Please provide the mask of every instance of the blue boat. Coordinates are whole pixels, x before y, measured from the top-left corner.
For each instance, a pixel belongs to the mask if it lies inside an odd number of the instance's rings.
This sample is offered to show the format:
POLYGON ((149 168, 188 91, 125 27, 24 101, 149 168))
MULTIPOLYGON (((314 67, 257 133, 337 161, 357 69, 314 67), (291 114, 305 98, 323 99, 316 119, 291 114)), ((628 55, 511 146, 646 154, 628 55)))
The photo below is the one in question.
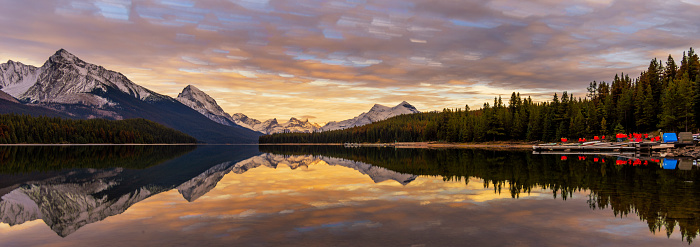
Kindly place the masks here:
POLYGON ((676 134, 674 133, 664 133, 663 136, 663 143, 673 143, 678 142, 678 139, 676 134))

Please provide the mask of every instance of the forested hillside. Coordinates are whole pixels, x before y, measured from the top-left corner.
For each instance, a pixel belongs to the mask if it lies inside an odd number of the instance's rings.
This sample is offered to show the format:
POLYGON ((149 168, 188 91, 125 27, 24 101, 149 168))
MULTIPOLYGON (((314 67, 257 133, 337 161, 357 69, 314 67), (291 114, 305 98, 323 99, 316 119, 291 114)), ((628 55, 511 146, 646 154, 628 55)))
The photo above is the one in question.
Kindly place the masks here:
POLYGON ((564 92, 560 95, 554 94, 552 100, 547 102, 533 102, 530 97, 525 98, 514 92, 509 99, 495 98, 492 103, 485 103, 481 109, 473 110, 467 105, 462 109, 445 109, 441 112, 422 113, 398 116, 384 121, 349 129, 307 134, 289 133, 269 135, 260 137, 260 143, 309 143, 441 141, 460 142, 500 141, 507 140, 552 141, 564 137, 573 138, 599 136, 611 136, 615 133, 648 132, 660 129, 665 132, 680 131, 695 131, 700 125, 700 59, 691 47, 688 52, 683 54, 679 66, 670 54, 665 62, 655 59, 651 60, 648 69, 634 79, 628 74, 617 74, 611 82, 591 82, 588 86, 586 95, 575 96, 564 92))
POLYGON ((151 121, 143 119, 111 120, 100 119, 80 120, 70 120, 61 118, 43 117, 34 117, 26 115, 8 114, 1 114, 0 119, 0 144, 35 143, 112 143, 116 144, 133 143, 151 144, 156 143, 196 143, 196 139, 179 131, 172 129, 151 121))

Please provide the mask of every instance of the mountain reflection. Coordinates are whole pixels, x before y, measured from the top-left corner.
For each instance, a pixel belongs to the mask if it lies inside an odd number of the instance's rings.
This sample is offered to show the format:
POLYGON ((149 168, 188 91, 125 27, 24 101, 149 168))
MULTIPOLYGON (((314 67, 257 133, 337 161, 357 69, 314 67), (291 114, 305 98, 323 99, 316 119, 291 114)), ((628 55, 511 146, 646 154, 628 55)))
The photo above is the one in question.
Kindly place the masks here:
POLYGON ((226 170, 236 162, 259 154, 254 146, 223 147, 167 146, 74 146, 70 147, 12 147, 1 150, 6 154, 11 154, 8 163, 3 163, 19 169, 20 174, 13 170, 2 170, 8 174, 0 175, 0 221, 11 226, 41 218, 57 234, 64 237, 74 232, 83 226, 123 212, 131 206, 153 195, 177 188, 186 200, 194 200, 212 189, 221 178, 226 170), (55 169, 64 169, 50 172, 37 172, 55 169), (69 167, 71 163, 76 163, 76 168, 69 167), (97 169, 87 168, 93 166, 101 168, 97 169))
MULTIPOLYGON (((83 226, 120 214, 133 205, 162 192, 176 190, 187 202, 194 202, 214 189, 227 174, 242 174, 260 167, 276 169, 281 165, 297 172, 327 166, 345 169, 371 178, 373 182, 394 181, 405 186, 416 180, 418 176, 439 177, 444 181, 483 181, 483 188, 493 188, 493 193, 518 198, 527 194, 551 191, 553 197, 565 200, 580 192, 587 193, 589 208, 594 209, 611 208, 616 217, 635 213, 646 223, 652 232, 665 231, 669 236, 677 226, 685 241, 692 242, 700 232, 700 176, 696 166, 684 169, 668 170, 653 162, 641 166, 623 165, 614 158, 589 156, 563 160, 559 155, 534 155, 528 152, 450 149, 438 150, 428 149, 350 148, 335 146, 245 146, 112 146, 90 147, 0 147, 0 221, 13 226, 41 218, 56 234, 64 237, 73 233, 83 226)), ((313 205, 320 207, 337 203, 329 201, 313 205)), ((341 205, 365 198, 359 195, 341 205)), ((395 194, 410 196, 408 190, 395 194)), ((476 201, 475 194, 463 195, 476 201)), ((352 190, 353 185, 337 184, 352 190)), ((260 177, 261 180, 280 178, 260 177)))
POLYGON ((572 196, 574 192, 588 191, 588 202, 591 209, 611 208, 617 217, 634 213, 647 223, 650 231, 654 232, 665 230, 670 237, 677 225, 684 240, 690 243, 695 239, 700 231, 700 172, 697 166, 668 170, 663 168, 660 163, 650 162, 645 165, 619 165, 618 159, 614 157, 583 156, 563 159, 561 155, 535 155, 528 152, 487 150, 441 149, 348 148, 337 146, 260 146, 260 151, 284 155, 320 155, 358 161, 387 169, 400 173, 424 176, 440 176, 444 181, 461 180, 468 183, 470 177, 483 179, 485 188, 493 188, 494 192, 500 194, 505 188, 512 198, 518 198, 522 194, 541 188, 550 190, 554 198, 560 197, 564 200, 572 196))
POLYGON ((3 151, 11 154, 8 165, 18 170, 2 170, 11 174, 0 175, 0 193, 0 222, 13 226, 41 218, 59 236, 65 237, 87 224, 103 220, 108 217, 122 213, 131 206, 152 196, 175 188, 187 201, 192 202, 214 189, 219 181, 228 173, 241 174, 258 167, 276 168, 280 163, 294 169, 311 166, 316 163, 324 162, 333 166, 348 167, 368 176, 376 183, 392 179, 404 185, 414 180, 418 176, 396 172, 360 162, 342 159, 308 155, 289 156, 270 154, 260 154, 255 146, 204 146, 200 147, 186 146, 136 146, 126 147, 103 146, 99 147, 35 147, 31 148, 13 147, 3 151), (67 165, 76 160, 81 164, 73 168, 67 165), (65 170, 49 172, 37 172, 61 168, 65 170), (103 169, 84 169, 93 165, 103 169), (77 160, 78 155, 87 155, 77 160), (34 172, 19 174, 28 171, 34 172))

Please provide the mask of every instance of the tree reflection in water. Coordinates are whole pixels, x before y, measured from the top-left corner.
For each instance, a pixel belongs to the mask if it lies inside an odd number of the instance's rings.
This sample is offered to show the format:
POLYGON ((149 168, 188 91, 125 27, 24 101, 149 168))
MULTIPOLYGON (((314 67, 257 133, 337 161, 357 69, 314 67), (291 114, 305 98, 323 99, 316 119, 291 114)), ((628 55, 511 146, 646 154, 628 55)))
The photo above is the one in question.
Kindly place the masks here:
POLYGON ((404 149, 382 148, 346 148, 339 146, 260 146, 261 152, 289 155, 307 154, 335 157, 358 161, 386 168, 397 172, 425 176, 440 176, 444 181, 463 180, 467 183, 470 176, 484 180, 484 187, 493 188, 495 193, 503 193, 504 188, 514 198, 518 198, 521 193, 530 193, 533 189, 542 188, 551 190, 553 198, 568 199, 574 192, 589 191, 588 202, 591 209, 611 208, 616 216, 626 216, 633 212, 647 223, 651 233, 664 230, 670 237, 677 225, 685 241, 691 244, 700 231, 700 172, 697 166, 692 166, 690 170, 672 169, 664 169, 658 162, 649 162, 645 165, 619 165, 614 157, 589 156, 578 159, 562 159, 560 155, 537 155, 527 151, 513 151, 470 149, 404 149))

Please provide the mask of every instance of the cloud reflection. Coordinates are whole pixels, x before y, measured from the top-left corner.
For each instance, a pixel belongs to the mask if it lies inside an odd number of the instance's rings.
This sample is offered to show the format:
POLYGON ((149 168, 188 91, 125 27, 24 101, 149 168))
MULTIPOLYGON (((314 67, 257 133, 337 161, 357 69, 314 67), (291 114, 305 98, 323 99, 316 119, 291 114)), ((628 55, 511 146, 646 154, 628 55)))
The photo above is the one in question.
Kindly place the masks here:
POLYGON ((644 223, 633 217, 611 218, 611 210, 590 210, 586 202, 585 191, 576 193, 568 201, 552 200, 550 191, 533 189, 528 196, 522 195, 516 200, 508 193, 498 194, 492 189, 483 187, 483 180, 474 178, 464 181, 445 181, 439 177, 419 177, 407 183, 391 179, 376 183, 370 175, 347 165, 344 160, 313 156, 286 156, 264 154, 229 166, 230 172, 217 181, 217 186, 193 201, 184 201, 180 191, 173 190, 150 197, 131 207, 123 213, 89 225, 66 238, 46 237, 46 226, 35 222, 15 228, 0 224, 0 241, 11 240, 20 245, 35 245, 48 240, 60 245, 123 245, 125 240, 142 245, 204 244, 209 245, 335 245, 346 246, 359 244, 373 246, 434 244, 443 246, 467 243, 479 245, 517 245, 542 246, 618 244, 646 246, 661 246, 668 240, 663 233, 651 237, 644 223))

